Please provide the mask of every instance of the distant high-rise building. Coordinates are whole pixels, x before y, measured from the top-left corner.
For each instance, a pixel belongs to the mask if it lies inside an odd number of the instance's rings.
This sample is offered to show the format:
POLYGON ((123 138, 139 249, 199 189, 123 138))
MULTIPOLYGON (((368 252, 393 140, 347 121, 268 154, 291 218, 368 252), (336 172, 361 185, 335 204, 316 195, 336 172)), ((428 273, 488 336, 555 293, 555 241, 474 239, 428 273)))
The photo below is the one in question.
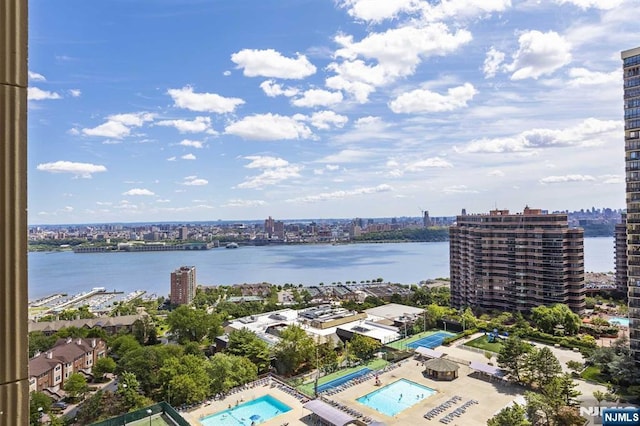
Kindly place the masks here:
POLYGON ((178 229, 178 239, 183 240, 187 240, 188 238, 188 227, 184 226, 178 229))
POLYGON ((269 238, 271 238, 274 232, 275 223, 274 219, 270 216, 265 220, 264 224, 264 228, 265 232, 269 238))
POLYGON ((626 214, 623 213, 621 217, 621 223, 616 224, 614 233, 615 237, 615 277, 616 291, 626 295, 628 291, 628 277, 627 270, 628 266, 627 263, 628 259, 627 252, 627 231, 626 214))
POLYGON ((630 328, 629 338, 631 352, 636 361, 640 363, 640 46, 620 53, 623 63, 624 110, 625 132, 626 200, 627 213, 628 297, 630 328))
POLYGON ((432 225, 431 219, 430 219, 428 211, 424 211, 423 214, 423 227, 428 227, 432 225))
POLYGON ((195 266, 182 266, 171 273, 170 299, 172 304, 190 304, 194 298, 197 284, 196 279, 196 270, 195 266))
POLYGON ((537 306, 564 303, 577 313, 582 312, 585 307, 583 229, 569 229, 566 214, 544 214, 542 210, 526 208, 523 213, 509 214, 509 210, 493 210, 488 214, 462 215, 457 217, 457 223, 450 227, 450 255, 451 305, 456 308, 472 307, 487 310, 517 311, 526 312, 537 306))

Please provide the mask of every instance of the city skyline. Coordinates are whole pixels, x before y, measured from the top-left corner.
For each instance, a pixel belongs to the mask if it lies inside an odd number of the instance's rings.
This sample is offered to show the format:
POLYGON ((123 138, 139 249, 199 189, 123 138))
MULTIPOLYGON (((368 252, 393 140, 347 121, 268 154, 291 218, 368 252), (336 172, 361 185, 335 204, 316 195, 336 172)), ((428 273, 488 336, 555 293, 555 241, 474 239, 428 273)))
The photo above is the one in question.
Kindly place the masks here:
POLYGON ((478 6, 466 0, 433 4, 415 0, 388 2, 353 0, 318 2, 281 1, 274 5, 244 2, 107 2, 95 5, 73 0, 60 5, 37 0, 30 2, 29 121, 29 223, 36 224, 241 220, 271 216, 283 218, 368 217, 419 216, 423 208, 433 216, 455 216, 463 208, 474 213, 499 208, 517 211, 528 205, 547 210, 578 210, 596 205, 624 208, 624 134, 620 51, 630 48, 640 32, 629 10, 640 5, 637 0, 556 0, 547 2, 496 0, 478 6))

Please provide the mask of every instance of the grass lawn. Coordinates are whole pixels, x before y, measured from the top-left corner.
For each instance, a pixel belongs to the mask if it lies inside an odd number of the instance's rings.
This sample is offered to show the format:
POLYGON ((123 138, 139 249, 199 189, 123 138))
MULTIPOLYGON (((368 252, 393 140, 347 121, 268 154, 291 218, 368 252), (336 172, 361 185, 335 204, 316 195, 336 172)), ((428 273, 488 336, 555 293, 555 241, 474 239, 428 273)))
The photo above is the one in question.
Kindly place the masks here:
POLYGON ((488 342, 488 335, 484 335, 466 343, 464 345, 472 347, 479 349, 496 353, 500 353, 499 352, 502 347, 502 344, 500 340, 496 342, 488 342))
POLYGON ((585 379, 585 380, 589 380, 600 383, 607 384, 606 380, 602 376, 598 367, 594 366, 589 366, 581 373, 581 377, 585 379))
MULTIPOLYGON (((370 369, 374 371, 379 370, 385 367, 388 363, 387 361, 380 359, 375 359, 364 364, 354 367, 343 369, 338 371, 319 378, 318 385, 321 385, 328 382, 351 373, 359 370, 365 367, 370 369)), ((314 391, 315 382, 311 381, 304 384, 298 387, 299 390, 308 395, 313 395, 314 391)))

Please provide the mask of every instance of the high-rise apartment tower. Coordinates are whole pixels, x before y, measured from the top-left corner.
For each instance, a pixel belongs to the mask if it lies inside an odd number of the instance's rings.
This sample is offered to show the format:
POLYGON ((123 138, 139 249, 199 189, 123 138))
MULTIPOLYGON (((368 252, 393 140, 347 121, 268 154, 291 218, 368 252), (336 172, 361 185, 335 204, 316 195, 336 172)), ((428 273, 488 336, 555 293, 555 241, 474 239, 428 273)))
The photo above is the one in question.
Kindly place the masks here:
POLYGON ((628 288, 630 331, 629 335, 631 351, 636 361, 640 362, 640 47, 621 52, 623 62, 625 141, 626 200, 627 214, 627 224, 628 288))
POLYGON ((190 304, 195 296, 196 288, 197 284, 196 279, 196 270, 195 266, 182 266, 171 273, 171 278, 170 299, 172 304, 190 304))
POLYGON ((537 306, 564 303, 577 313, 585 309, 583 229, 569 229, 566 214, 548 214, 540 210, 526 207, 522 213, 510 214, 508 210, 493 210, 488 214, 465 215, 457 216, 457 223, 450 227, 450 257, 451 303, 454 308, 472 307, 486 310, 517 311, 526 312, 537 306))
POLYGON ((627 295, 628 291, 628 276, 627 272, 628 268, 627 243, 626 216, 624 212, 621 216, 621 222, 615 225, 614 236, 615 252, 615 278, 616 292, 627 295))

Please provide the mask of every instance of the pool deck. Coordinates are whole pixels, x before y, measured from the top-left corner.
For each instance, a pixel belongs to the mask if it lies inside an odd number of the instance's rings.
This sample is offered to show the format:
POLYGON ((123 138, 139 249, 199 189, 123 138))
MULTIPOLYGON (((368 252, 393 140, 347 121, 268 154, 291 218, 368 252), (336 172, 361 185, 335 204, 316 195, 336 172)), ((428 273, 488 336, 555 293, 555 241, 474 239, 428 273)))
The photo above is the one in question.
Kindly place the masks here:
MULTIPOLYGON (((422 373, 423 369, 421 362, 411 358, 389 371, 379 374, 379 378, 383 386, 399 379, 404 378, 436 390, 438 392, 391 418, 357 402, 356 399, 380 388, 375 385, 375 379, 370 379, 351 386, 342 391, 325 398, 356 410, 364 415, 389 425, 405 425, 409 424, 442 425, 439 420, 472 399, 479 403, 469 405, 465 413, 453 420, 449 425, 467 426, 486 425, 487 420, 525 391, 522 387, 486 381, 469 375, 474 371, 465 365, 470 361, 488 362, 484 354, 472 352, 457 347, 465 341, 478 337, 479 334, 464 339, 449 347, 438 346, 437 350, 445 353, 447 358, 459 362, 458 378, 452 381, 437 381, 424 377, 422 373), (458 395, 461 399, 457 403, 429 420, 423 417, 424 414, 453 397, 458 395)), ((277 387, 272 387, 267 384, 249 388, 228 396, 224 399, 182 414, 192 425, 200 426, 199 418, 227 409, 231 405, 269 394, 291 407, 292 410, 259 425, 280 426, 287 423, 291 426, 298 425, 314 425, 309 416, 311 412, 302 407, 303 403, 299 399, 277 387)), ((583 359, 579 353, 550 346, 551 350, 558 355, 563 366, 570 359, 583 359)), ((578 388, 582 393, 582 397, 589 397, 594 390, 607 390, 602 386, 578 380, 578 388)))

